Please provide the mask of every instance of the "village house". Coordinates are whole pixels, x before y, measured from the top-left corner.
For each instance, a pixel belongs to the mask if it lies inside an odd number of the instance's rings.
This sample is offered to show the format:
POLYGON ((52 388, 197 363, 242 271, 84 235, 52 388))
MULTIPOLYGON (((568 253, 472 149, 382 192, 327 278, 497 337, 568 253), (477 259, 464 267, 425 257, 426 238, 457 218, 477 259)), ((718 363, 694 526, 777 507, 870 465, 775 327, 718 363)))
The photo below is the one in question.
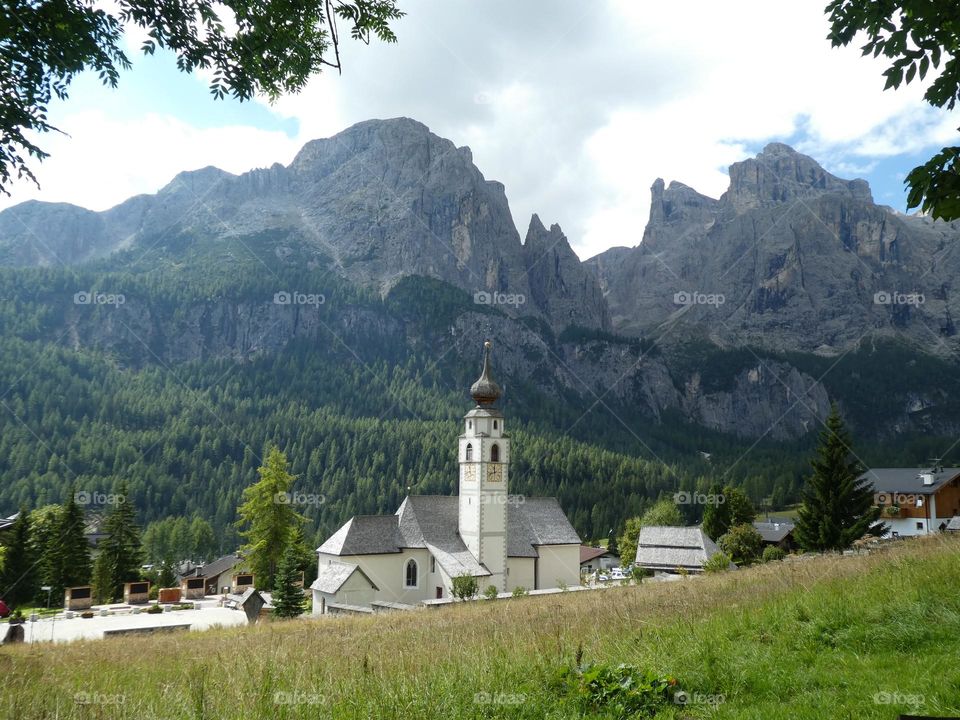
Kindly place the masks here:
POLYGON ((582 573, 591 573, 595 571, 604 572, 620 565, 620 560, 619 556, 602 547, 580 546, 580 568, 582 573))
MULTIPOLYGON (((703 566, 712 557, 720 551, 716 544, 698 527, 662 526, 646 526, 641 528, 638 541, 635 565, 650 571, 672 573, 683 571, 694 573, 703 572, 703 566)), ((729 567, 735 568, 732 562, 729 567)))
POLYGON ((794 523, 787 521, 756 521, 752 523, 754 527, 762 537, 764 546, 772 546, 777 547, 787 552, 795 549, 796 545, 793 534, 795 527, 794 523))
POLYGON ((486 342, 481 376, 469 391, 476 405, 464 418, 464 433, 458 438, 459 492, 454 496, 407 496, 394 515, 352 517, 318 548, 318 578, 312 585, 314 613, 364 609, 376 604, 391 603, 410 606, 429 600, 451 598, 454 578, 466 575, 475 578, 481 593, 491 585, 499 592, 510 592, 519 587, 530 590, 579 585, 580 539, 555 498, 509 495, 510 440, 503 414, 494 406, 502 392, 491 375, 490 342, 486 342))
POLYGON ((881 508, 880 520, 889 526, 889 536, 898 537, 922 535, 945 530, 953 517, 960 515, 960 468, 944 468, 937 463, 931 468, 872 468, 861 477, 871 484, 874 492, 874 504, 881 508))

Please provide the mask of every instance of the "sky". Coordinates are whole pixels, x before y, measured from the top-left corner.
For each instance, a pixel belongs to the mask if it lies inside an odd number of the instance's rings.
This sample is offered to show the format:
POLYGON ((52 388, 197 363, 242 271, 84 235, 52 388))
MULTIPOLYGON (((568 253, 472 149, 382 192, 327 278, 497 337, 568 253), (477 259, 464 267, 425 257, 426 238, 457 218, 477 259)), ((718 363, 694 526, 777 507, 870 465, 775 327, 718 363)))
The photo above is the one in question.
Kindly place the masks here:
POLYGON ((679 181, 715 198, 725 192, 729 164, 756 155, 769 141, 785 142, 813 157, 836 176, 867 178, 878 203, 905 210, 904 175, 946 144, 956 144, 960 117, 925 105, 921 84, 883 92, 883 61, 861 57, 858 48, 831 48, 823 0, 776 3, 764 0, 641 2, 637 0, 600 0, 589 3, 560 0, 413 0, 399 4, 408 15, 395 25, 398 44, 345 42, 342 74, 331 72, 315 77, 300 94, 244 103, 213 100, 207 89, 209 77, 178 72, 172 54, 138 55, 142 32, 132 29, 127 38, 135 68, 122 74, 118 89, 104 88, 91 73, 76 79, 69 100, 51 105, 50 121, 66 133, 41 136, 41 146, 53 156, 34 167, 41 188, 22 181, 12 187, 12 197, 0 196, 0 209, 28 199, 72 203, 95 210, 106 209, 135 194, 156 192, 181 171, 213 165, 234 173, 290 161, 303 144, 371 118, 413 117, 459 146, 468 145, 485 178, 503 181, 521 236, 534 212, 547 224, 559 223, 582 260, 613 246, 635 246, 640 242, 649 212, 650 188, 656 178, 679 181))

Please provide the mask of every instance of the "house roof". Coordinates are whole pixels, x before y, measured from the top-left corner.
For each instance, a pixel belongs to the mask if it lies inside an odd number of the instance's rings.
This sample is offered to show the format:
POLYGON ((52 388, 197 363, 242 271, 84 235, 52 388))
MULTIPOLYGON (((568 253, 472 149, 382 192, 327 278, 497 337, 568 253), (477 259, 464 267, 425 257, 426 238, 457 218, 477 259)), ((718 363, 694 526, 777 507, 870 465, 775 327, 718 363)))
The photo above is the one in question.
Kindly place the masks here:
MULTIPOLYGON (((459 534, 459 498, 455 496, 407 496, 395 515, 377 516, 357 516, 346 523, 317 549, 318 553, 344 556, 400 552, 404 548, 427 548, 450 577, 465 574, 484 576, 491 574, 470 553, 459 534)), ((509 495, 507 505, 507 553, 509 557, 538 557, 536 546, 563 544, 580 544, 580 539, 555 498, 533 498, 509 495)))
POLYGON ((871 483, 875 492, 880 493, 889 492, 916 494, 932 494, 960 475, 960 468, 943 468, 938 472, 934 472, 929 468, 871 468, 862 477, 871 483), (929 473, 933 475, 933 483, 925 486, 921 474, 929 473))
POLYGON ((195 569, 192 576, 196 577, 211 578, 217 577, 226 572, 231 570, 244 559, 236 553, 232 553, 195 569))
POLYGON ((19 512, 18 512, 6 518, 0 518, 0 530, 4 530, 14 525, 16 521, 19 516, 19 512))
POLYGON ((960 515, 952 517, 948 524, 946 529, 950 531, 960 531, 960 515))
POLYGON ((752 522, 753 526, 760 534, 765 542, 770 542, 779 543, 792 533, 795 527, 794 523, 786 521, 779 521, 777 522, 752 522))
POLYGON ((703 564, 720 550, 715 543, 698 527, 656 526, 646 526, 641 528, 638 540, 636 564, 645 568, 669 570, 680 567, 695 570, 702 570, 703 564))
POLYGON ((310 587, 314 590, 329 594, 336 594, 346 582, 355 572, 359 572, 375 590, 380 590, 359 566, 351 563, 333 562, 321 567, 317 578, 310 587))
POLYGON ((607 549, 602 547, 598 548, 581 545, 580 548, 580 563, 582 564, 604 556, 616 557, 611 553, 609 553, 607 549))

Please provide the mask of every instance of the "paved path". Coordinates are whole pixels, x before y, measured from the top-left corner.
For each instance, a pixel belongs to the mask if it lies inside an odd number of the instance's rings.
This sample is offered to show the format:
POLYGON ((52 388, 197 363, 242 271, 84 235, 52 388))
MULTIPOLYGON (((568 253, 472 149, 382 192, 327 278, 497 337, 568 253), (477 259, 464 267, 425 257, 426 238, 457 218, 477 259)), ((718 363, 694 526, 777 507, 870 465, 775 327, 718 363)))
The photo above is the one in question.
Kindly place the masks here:
MULTIPOLYGON (((92 618, 85 619, 76 614, 71 620, 60 617, 24 623, 26 642, 66 642, 81 639, 101 639, 105 630, 116 630, 189 624, 191 631, 208 629, 219 626, 232 626, 246 624, 246 615, 241 611, 215 607, 205 607, 200 609, 165 612, 161 614, 120 614, 103 617, 96 615, 92 618)), ((5 623, 1 630, 6 631, 5 623)))

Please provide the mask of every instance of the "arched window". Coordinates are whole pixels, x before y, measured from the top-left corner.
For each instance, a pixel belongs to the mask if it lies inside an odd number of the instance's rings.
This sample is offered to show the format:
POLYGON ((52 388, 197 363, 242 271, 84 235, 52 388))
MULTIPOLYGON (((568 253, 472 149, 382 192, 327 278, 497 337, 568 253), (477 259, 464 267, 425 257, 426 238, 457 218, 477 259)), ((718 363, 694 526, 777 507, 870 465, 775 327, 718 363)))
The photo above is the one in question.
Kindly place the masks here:
POLYGON ((472 429, 472 420, 468 420, 468 429, 472 429))
POLYGON ((494 430, 498 429, 498 422, 499 421, 495 420, 493 422, 493 428, 494 430))
POLYGON ((500 458, 499 447, 496 443, 491 446, 491 462, 499 462, 500 458))
POLYGON ((410 588, 416 588, 418 584, 418 567, 416 562, 414 559, 410 559, 406 564, 405 569, 405 587, 410 588))
POLYGON ((472 444, 468 443, 465 450, 465 459, 468 463, 473 460, 473 451, 472 444))

